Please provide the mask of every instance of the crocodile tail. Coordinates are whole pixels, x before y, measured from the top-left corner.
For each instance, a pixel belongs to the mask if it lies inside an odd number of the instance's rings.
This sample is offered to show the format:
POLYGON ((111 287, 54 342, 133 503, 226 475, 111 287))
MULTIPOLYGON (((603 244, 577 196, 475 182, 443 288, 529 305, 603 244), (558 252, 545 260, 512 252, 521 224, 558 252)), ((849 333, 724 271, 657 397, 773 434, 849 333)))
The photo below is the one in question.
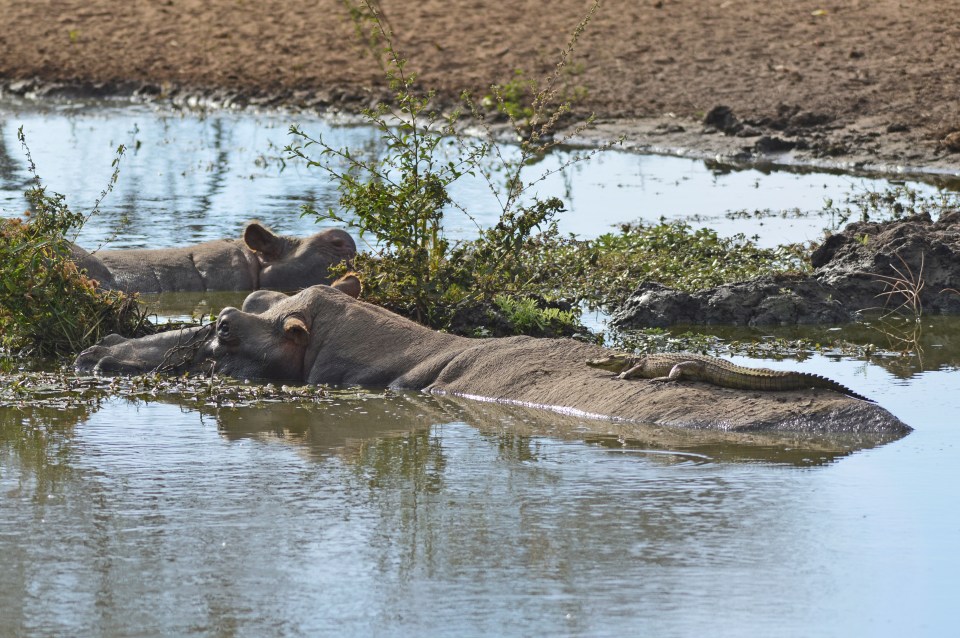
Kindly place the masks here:
POLYGON ((808 387, 812 387, 831 390, 867 402, 874 403, 873 400, 857 393, 845 386, 824 376, 810 373, 797 373, 807 378, 811 383, 808 387))
MULTIPOLYGON (((850 397, 873 403, 874 401, 853 391, 847 387, 831 379, 817 374, 793 371, 782 371, 764 370, 767 374, 749 376, 745 375, 728 375, 718 384, 737 389, 752 390, 780 391, 807 390, 813 388, 831 390, 850 397)), ((755 368, 754 372, 761 370, 755 368)))

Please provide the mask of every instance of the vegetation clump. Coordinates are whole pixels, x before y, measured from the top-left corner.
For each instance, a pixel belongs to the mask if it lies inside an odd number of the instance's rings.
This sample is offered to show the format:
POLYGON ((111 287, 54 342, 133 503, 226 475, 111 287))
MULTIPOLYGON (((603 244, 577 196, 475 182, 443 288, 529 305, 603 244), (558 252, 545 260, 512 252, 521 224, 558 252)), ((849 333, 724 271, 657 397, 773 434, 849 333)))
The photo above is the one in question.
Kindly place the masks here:
POLYGON ((162 375, 116 376, 111 377, 89 376, 80 377, 62 370, 50 372, 14 372, 0 376, 0 410, 8 408, 21 409, 27 407, 63 410, 98 406, 103 400, 112 396, 123 396, 126 400, 140 401, 173 400, 191 409, 250 407, 277 403, 318 404, 353 399, 387 396, 383 393, 370 394, 356 389, 337 389, 324 386, 295 386, 251 383, 227 377, 194 375, 166 376, 162 375))
MULTIPOLYGON (((770 249, 758 247, 754 241, 741 234, 723 238, 714 230, 706 228, 694 229, 684 222, 661 222, 654 224, 633 223, 621 225, 618 232, 605 234, 591 241, 544 236, 535 248, 539 256, 540 285, 556 294, 563 293, 592 308, 608 308, 620 305, 643 283, 654 282, 679 290, 696 291, 727 283, 742 281, 773 272, 809 272, 810 267, 805 248, 797 243, 770 249)), ((534 254, 526 256, 526 263, 533 262, 534 254)))
MULTIPOLYGON (((556 138, 559 122, 570 113, 570 94, 559 87, 575 45, 599 5, 595 4, 573 33, 552 75, 540 84, 515 71, 513 78, 477 103, 466 93, 460 108, 445 113, 435 107, 433 93, 420 91, 406 61, 394 47, 392 34, 375 5, 368 0, 355 4, 345 1, 359 34, 381 66, 394 97, 362 112, 364 119, 379 131, 386 150, 374 158, 348 148, 338 148, 293 126, 293 142, 286 147, 287 157, 324 170, 333 178, 340 192, 340 210, 319 211, 307 206, 303 214, 355 228, 372 248, 357 257, 354 266, 364 279, 367 299, 430 326, 465 334, 498 336, 506 334, 567 335, 585 332, 578 320, 582 305, 607 308, 623 302, 640 283, 653 281, 684 290, 695 290, 775 271, 809 269, 800 246, 763 250, 742 235, 726 239, 709 229, 695 230, 684 224, 629 225, 591 241, 561 236, 555 222, 566 206, 558 197, 538 197, 532 189, 549 175, 606 148, 573 155, 569 163, 530 180, 525 170, 564 140, 556 138), (456 210, 473 219, 466 207, 452 198, 450 187, 466 176, 484 180, 499 206, 499 221, 470 241, 453 242, 445 235, 444 216, 456 210), (506 149, 488 119, 509 121, 517 149, 506 149), (484 133, 478 137, 465 136, 459 119, 467 113, 484 133)), ((572 135, 593 123, 589 117, 572 135)))
MULTIPOLYGON (((30 169, 34 177, 34 185, 25 193, 30 207, 26 220, 16 218, 0 220, 0 301, 0 347, 8 351, 21 351, 43 356, 54 356, 75 353, 114 332, 126 335, 142 334, 147 329, 146 316, 137 299, 118 292, 98 290, 96 283, 79 270, 71 258, 71 244, 66 237, 71 230, 79 228, 86 220, 85 215, 70 210, 63 195, 46 193, 27 150, 30 169)), ((26 149, 22 128, 17 135, 26 149)))

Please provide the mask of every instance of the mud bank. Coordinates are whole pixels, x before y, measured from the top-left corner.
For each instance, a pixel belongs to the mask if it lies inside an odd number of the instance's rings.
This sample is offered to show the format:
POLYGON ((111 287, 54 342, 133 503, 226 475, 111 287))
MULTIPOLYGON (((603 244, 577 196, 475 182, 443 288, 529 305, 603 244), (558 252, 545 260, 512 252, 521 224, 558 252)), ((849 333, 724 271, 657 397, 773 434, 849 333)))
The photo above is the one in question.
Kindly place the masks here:
MULTIPOLYGON (((960 87, 955 78, 960 25, 943 17, 960 13, 960 0, 931 3, 859 3, 826 7, 812 0, 772 5, 768 3, 605 0, 579 39, 573 54, 557 75, 557 97, 569 102, 576 118, 595 113, 601 124, 590 139, 612 140, 624 134, 626 145, 634 149, 744 162, 772 162, 833 168, 953 176, 960 174, 960 87)), ((230 0, 115 3, 110 0, 68 0, 55 4, 1 2, 6 28, 0 35, 0 83, 6 92, 43 99, 77 93, 101 96, 130 95, 191 105, 273 106, 354 112, 391 94, 381 69, 359 37, 344 5, 337 1, 236 3, 230 0)), ((558 0, 545 12, 542 3, 525 0, 509 3, 451 3, 438 0, 394 0, 378 3, 397 50, 442 107, 454 105, 463 89, 482 99, 493 84, 511 84, 522 94, 528 83, 551 77, 572 32, 590 7, 579 0, 558 0)))

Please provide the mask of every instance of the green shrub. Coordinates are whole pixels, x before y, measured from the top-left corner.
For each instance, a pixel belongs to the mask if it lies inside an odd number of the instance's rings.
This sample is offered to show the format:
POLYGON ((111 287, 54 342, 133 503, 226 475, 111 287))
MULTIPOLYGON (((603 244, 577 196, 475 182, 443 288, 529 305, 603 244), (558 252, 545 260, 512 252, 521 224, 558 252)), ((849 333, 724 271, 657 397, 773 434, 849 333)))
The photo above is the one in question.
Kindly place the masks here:
POLYGON ((535 113, 530 103, 531 95, 536 94, 536 83, 530 80, 525 79, 523 71, 515 68, 513 78, 507 83, 491 87, 492 93, 485 96, 482 101, 482 105, 487 108, 495 108, 512 121, 528 123, 535 113))
MULTIPOLYGON (((75 353, 112 332, 128 335, 142 333, 145 329, 145 314, 136 299, 120 293, 98 290, 93 281, 78 270, 70 256, 70 242, 65 238, 68 232, 81 226, 87 218, 82 214, 71 211, 61 194, 48 194, 41 184, 27 149, 27 154, 35 184, 26 194, 30 207, 26 221, 17 218, 0 220, 0 263, 4 264, 0 276, 0 345, 8 351, 26 351, 45 356, 75 353)), ((17 135, 26 149, 22 128, 17 135)))
MULTIPOLYGON (((416 76, 393 46, 392 36, 373 3, 364 0, 357 5, 344 0, 358 32, 380 64, 392 92, 392 100, 361 112, 365 120, 379 131, 386 151, 372 158, 347 148, 337 148, 293 126, 290 130, 293 142, 286 147, 287 159, 300 160, 329 174, 338 185, 341 210, 318 211, 306 206, 302 213, 357 229, 363 239, 370 236, 372 251, 359 255, 353 266, 365 280, 365 296, 371 300, 436 328, 472 330, 464 315, 474 315, 480 323, 497 298, 540 296, 530 284, 539 278, 520 257, 541 232, 549 232, 564 203, 560 199, 529 197, 531 187, 546 178, 553 170, 526 184, 520 178, 522 169, 565 140, 555 139, 554 130, 568 106, 557 102, 557 81, 575 43, 598 6, 598 1, 578 26, 554 73, 541 89, 527 82, 532 106, 509 116, 521 143, 517 158, 509 161, 498 145, 498 135, 485 123, 483 110, 464 92, 464 106, 487 133, 481 138, 466 137, 458 126, 464 108, 441 113, 434 103, 434 92, 417 90, 416 76), (452 244, 444 234, 444 212, 454 207, 471 217, 467 209, 450 198, 449 187, 466 174, 484 179, 500 205, 500 221, 492 228, 481 232, 477 240, 452 244)), ((515 79, 511 97, 521 98, 515 79)), ((594 151, 576 157, 573 162, 591 156, 594 151)))
POLYGON ((494 303, 503 315, 505 320, 513 327, 513 332, 538 336, 554 336, 567 333, 577 324, 577 317, 575 313, 554 307, 541 307, 533 298, 517 298, 504 295, 497 295, 494 299, 494 303))

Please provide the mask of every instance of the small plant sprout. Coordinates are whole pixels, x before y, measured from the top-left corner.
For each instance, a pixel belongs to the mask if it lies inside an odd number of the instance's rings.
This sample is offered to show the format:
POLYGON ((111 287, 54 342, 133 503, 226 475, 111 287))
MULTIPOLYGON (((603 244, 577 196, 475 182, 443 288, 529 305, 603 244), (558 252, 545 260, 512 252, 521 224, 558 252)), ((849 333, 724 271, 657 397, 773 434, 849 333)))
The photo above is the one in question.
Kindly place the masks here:
POLYGON ((891 264, 896 276, 873 274, 873 277, 884 283, 885 290, 876 296, 885 297, 887 301, 900 301, 899 305, 892 309, 886 314, 905 313, 916 323, 920 323, 922 316, 922 303, 921 294, 925 285, 922 275, 924 267, 924 257, 922 253, 919 272, 915 275, 904 259, 898 253, 897 257, 903 266, 903 271, 891 264))

